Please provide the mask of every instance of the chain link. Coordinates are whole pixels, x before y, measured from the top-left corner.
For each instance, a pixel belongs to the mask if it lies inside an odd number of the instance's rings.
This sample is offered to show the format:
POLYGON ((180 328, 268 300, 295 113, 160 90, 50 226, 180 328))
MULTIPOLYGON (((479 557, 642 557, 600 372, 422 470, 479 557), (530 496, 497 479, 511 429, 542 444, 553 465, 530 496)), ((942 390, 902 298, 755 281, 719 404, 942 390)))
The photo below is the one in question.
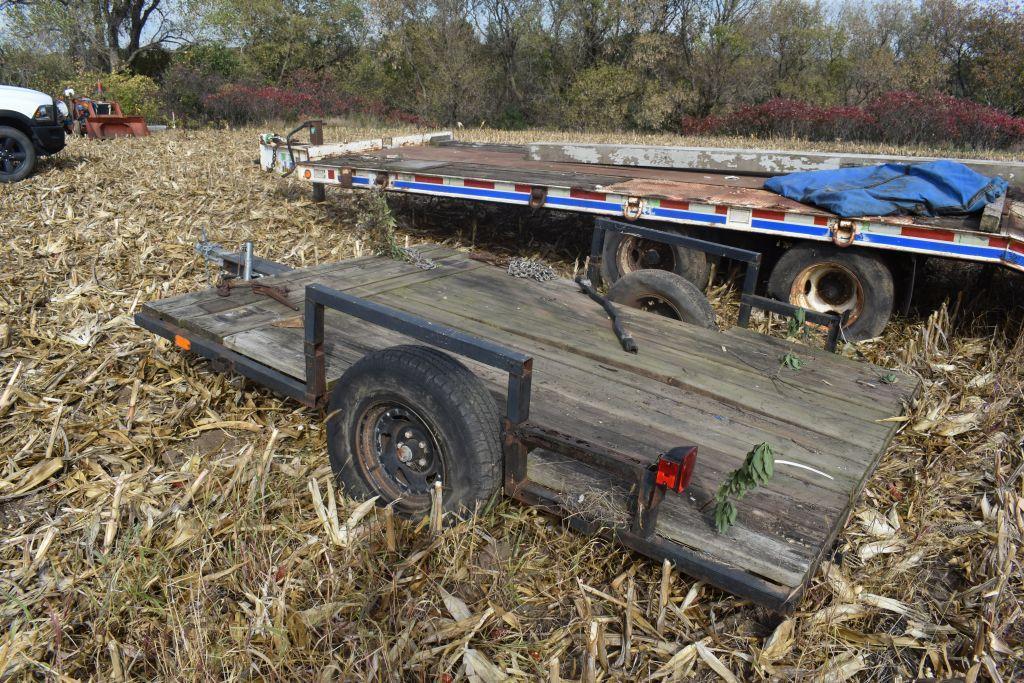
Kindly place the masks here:
POLYGON ((544 282, 557 278, 557 274, 552 267, 542 262, 520 257, 516 257, 511 260, 508 265, 508 274, 517 278, 531 278, 539 282, 544 282))
POLYGON ((429 258, 421 255, 416 249, 399 247, 399 248, 403 253, 406 260, 413 265, 422 270, 430 270, 436 268, 438 264, 429 258))

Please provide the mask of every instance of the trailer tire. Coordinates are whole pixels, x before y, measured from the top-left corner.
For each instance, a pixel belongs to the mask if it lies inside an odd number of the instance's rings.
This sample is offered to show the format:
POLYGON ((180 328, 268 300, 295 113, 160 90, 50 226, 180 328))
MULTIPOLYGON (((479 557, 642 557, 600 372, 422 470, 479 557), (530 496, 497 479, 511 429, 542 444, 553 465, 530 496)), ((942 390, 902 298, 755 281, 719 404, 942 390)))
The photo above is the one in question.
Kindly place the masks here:
POLYGON ((625 275, 609 287, 607 296, 612 302, 658 314, 709 329, 717 329, 714 312, 706 296, 693 283, 681 276, 668 271, 656 270, 640 270, 625 275))
POLYGON ((436 478, 442 478, 444 510, 451 512, 472 511, 477 503, 489 500, 501 483, 502 458, 499 437, 500 419, 494 399, 480 380, 464 365, 448 355, 425 346, 401 345, 366 354, 343 374, 331 393, 328 407, 327 442, 331 468, 348 495, 364 500, 378 495, 378 505, 394 505, 395 511, 404 516, 422 515, 431 509, 430 491, 436 478))
POLYGON ((5 126, 0 126, 0 183, 13 183, 24 179, 30 175, 34 169, 36 162, 36 151, 34 145, 27 135, 16 128, 5 126))
POLYGON ((791 248, 783 254, 772 270, 768 282, 768 292, 773 297, 806 309, 827 313, 849 313, 849 321, 842 331, 848 341, 859 341, 880 335, 892 314, 895 296, 893 273, 883 259, 873 253, 839 248, 829 245, 801 244, 791 248))
POLYGON ((604 282, 610 285, 629 273, 651 270, 673 272, 694 284, 702 291, 707 284, 710 268, 706 255, 698 250, 656 242, 629 235, 607 231, 601 257, 601 275, 604 282))

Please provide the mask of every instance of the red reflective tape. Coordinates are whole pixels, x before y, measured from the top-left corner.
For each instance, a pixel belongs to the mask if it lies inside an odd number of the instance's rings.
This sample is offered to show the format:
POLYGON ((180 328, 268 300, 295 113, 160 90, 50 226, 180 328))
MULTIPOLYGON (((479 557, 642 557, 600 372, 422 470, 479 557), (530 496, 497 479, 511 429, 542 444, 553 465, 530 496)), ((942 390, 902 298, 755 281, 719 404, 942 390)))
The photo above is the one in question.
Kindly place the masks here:
POLYGON ((689 210, 689 202, 672 200, 662 199, 659 202, 661 208, 684 210, 689 210))
POLYGON ((912 237, 951 242, 955 241, 955 233, 945 230, 938 230, 913 227, 904 227, 900 230, 902 236, 912 237))
POLYGON ((823 216, 814 216, 814 224, 818 226, 828 226, 828 218, 823 216))
POLYGON ((606 194, 604 193, 595 192, 578 189, 571 189, 569 195, 572 198, 593 200, 602 201, 606 201, 606 194))
POLYGON ((1005 249, 1009 243, 1009 239, 998 237, 990 237, 988 240, 988 246, 997 248, 1001 248, 1005 249))
POLYGON ((436 176, 414 175, 415 182, 435 184, 444 184, 444 179, 436 176))
POLYGON ((464 179, 463 183, 465 187, 469 187, 487 189, 494 189, 495 183, 491 181, 486 181, 470 179, 464 179))
POLYGON ((719 205, 715 207, 715 213, 721 215, 727 215, 729 210, 728 206, 723 205, 719 205))
POLYGON ((1024 243, 1018 242, 1011 242, 1009 245, 1009 250, 1019 253, 1024 253, 1024 243))
POLYGON ((753 218, 777 221, 785 221, 785 213, 783 212, 773 211, 760 209, 756 209, 752 211, 753 218))
POLYGON ((515 184, 515 191, 519 193, 523 193, 530 194, 532 191, 532 186, 525 184, 515 184))
POLYGON ((335 178, 335 170, 333 169, 328 169, 327 174, 328 179, 334 180, 335 178))

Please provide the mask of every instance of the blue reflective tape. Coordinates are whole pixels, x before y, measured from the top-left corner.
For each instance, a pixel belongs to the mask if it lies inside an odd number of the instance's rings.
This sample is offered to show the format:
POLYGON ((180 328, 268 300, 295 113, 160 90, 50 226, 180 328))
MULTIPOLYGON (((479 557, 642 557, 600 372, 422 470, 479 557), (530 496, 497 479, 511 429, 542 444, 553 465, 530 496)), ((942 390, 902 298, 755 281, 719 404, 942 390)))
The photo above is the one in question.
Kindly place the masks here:
POLYGON ((530 198, 528 193, 507 192, 480 188, 474 188, 427 183, 422 183, 407 181, 394 181, 393 186, 399 189, 408 189, 428 192, 475 197, 498 199, 528 203, 530 198))
POLYGON ((1003 259, 1005 261, 1016 266, 1024 267, 1024 254, 1018 253, 1008 249, 1004 252, 1003 259))
POLYGON ((371 184, 371 179, 367 178, 356 176, 352 176, 352 184, 371 184))
POLYGON ((670 218, 680 220, 694 221, 718 224, 725 224, 728 216, 720 214, 710 214, 674 209, 668 209, 657 207, 650 208, 650 215, 658 217, 670 218))
POLYGON ((874 245, 909 248, 947 254, 999 260, 1004 253, 1004 249, 984 246, 974 246, 953 242, 942 242, 877 233, 858 233, 854 242, 870 245, 874 245))
POLYGON ((789 223, 753 218, 751 222, 751 227, 776 232, 780 232, 804 235, 812 237, 829 237, 830 233, 830 229, 822 226, 811 226, 793 223, 789 223))
POLYGON ((583 208, 620 213, 622 212, 623 208, 622 204, 618 203, 595 200, 590 200, 567 197, 558 197, 549 195, 545 200, 545 204, 559 206, 557 205, 583 208))

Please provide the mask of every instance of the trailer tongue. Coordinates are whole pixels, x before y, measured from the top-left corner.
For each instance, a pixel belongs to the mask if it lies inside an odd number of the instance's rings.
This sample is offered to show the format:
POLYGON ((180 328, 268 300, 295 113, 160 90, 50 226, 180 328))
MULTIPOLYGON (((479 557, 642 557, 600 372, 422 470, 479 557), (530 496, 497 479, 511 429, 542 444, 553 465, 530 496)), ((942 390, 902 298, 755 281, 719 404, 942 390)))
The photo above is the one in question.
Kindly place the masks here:
POLYGON ((576 530, 605 535, 652 558, 672 560, 681 571, 776 610, 793 609, 833 542, 894 433, 905 404, 919 390, 917 379, 737 328, 723 333, 623 307, 619 312, 639 345, 639 353, 626 353, 611 332, 605 310, 570 281, 521 279, 450 248, 424 245, 416 253, 430 268, 380 257, 365 257, 293 270, 281 264, 220 254, 236 274, 248 263, 260 287, 215 288, 147 303, 136 317, 137 324, 172 341, 179 350, 224 361, 238 373, 311 407, 328 405, 327 445, 332 465, 352 496, 378 495, 410 514, 422 514, 424 497, 441 480, 445 501, 471 506, 501 486, 508 495, 560 515, 576 530), (759 443, 770 443, 780 458, 773 479, 741 500, 737 522, 725 535, 715 531, 712 508, 718 486, 759 443), (799 372, 781 369, 780 359, 794 350, 805 361, 799 372))

